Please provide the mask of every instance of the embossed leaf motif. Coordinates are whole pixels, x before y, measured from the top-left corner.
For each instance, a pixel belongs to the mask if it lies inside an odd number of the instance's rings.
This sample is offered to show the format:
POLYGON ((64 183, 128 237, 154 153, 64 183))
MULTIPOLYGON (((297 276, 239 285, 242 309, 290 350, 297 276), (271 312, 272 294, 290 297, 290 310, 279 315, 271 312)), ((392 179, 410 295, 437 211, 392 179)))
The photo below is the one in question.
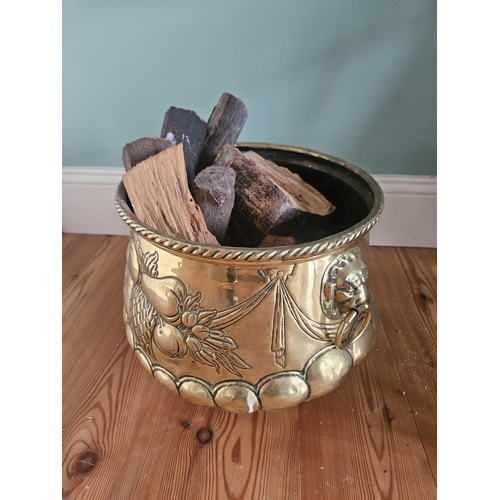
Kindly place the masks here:
MULTIPOLYGON (((151 344, 151 342, 155 329, 159 323, 158 308, 155 300, 145 294, 141 284, 144 278, 156 279, 159 275, 158 266, 158 252, 144 252, 135 239, 132 242, 133 247, 129 248, 134 259, 137 258, 137 277, 134 281, 131 293, 129 306, 131 321, 137 345, 152 359, 155 359, 151 344)), ((151 290, 147 288, 148 292, 151 290)))
POLYGON ((158 317, 157 313, 143 292, 141 286, 134 283, 130 298, 130 317, 137 345, 141 347, 152 359, 154 359, 154 355, 151 349, 151 339, 152 333, 157 323, 158 317))
POLYGON ((231 373, 241 377, 238 369, 247 369, 252 368, 233 352, 238 347, 234 340, 221 330, 210 327, 213 319, 217 314, 217 310, 205 310, 200 304, 202 296, 200 292, 195 295, 188 295, 179 305, 179 317, 176 322, 178 330, 183 333, 190 356, 196 361, 214 368, 219 374, 221 366, 231 373))

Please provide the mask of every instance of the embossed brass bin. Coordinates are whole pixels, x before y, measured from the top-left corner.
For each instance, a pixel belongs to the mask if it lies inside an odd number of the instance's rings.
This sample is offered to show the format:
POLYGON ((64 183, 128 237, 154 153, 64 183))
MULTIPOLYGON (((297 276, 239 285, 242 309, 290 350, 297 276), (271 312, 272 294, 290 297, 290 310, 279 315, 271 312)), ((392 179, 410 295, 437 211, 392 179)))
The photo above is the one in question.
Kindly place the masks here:
POLYGON ((239 143, 240 150, 251 150, 297 173, 325 195, 336 207, 329 230, 331 234, 320 239, 287 247, 264 248, 216 247, 183 241, 158 232, 140 222, 131 210, 122 182, 117 188, 115 204, 120 216, 131 227, 124 286, 124 316, 126 336, 142 365, 165 387, 197 405, 219 407, 232 412, 249 412, 286 408, 327 394, 337 387, 351 369, 368 355, 373 346, 377 320, 376 310, 367 287, 369 242, 369 232, 381 215, 384 201, 381 189, 372 177, 357 167, 337 158, 305 149, 257 143, 239 143))

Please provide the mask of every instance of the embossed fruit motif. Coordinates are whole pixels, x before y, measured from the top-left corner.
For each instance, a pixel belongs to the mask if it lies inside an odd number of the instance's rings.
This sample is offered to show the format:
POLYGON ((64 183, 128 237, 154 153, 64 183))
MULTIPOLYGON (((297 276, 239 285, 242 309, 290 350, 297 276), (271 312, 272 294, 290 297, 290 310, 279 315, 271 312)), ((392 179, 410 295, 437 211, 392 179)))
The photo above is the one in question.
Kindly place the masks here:
POLYGON ((217 315, 218 310, 205 310, 201 305, 202 294, 189 295, 184 284, 179 278, 172 276, 160 277, 158 269, 158 253, 143 252, 140 246, 135 241, 133 250, 129 249, 128 257, 133 260, 129 267, 134 271, 137 266, 137 272, 132 272, 131 277, 134 282, 130 296, 129 310, 136 346, 143 350, 152 360, 156 360, 158 352, 172 359, 182 359, 188 354, 197 362, 213 367, 219 374, 221 366, 231 373, 240 377, 239 369, 247 369, 252 368, 233 352, 238 347, 234 340, 221 329, 211 328, 212 321, 217 315))
MULTIPOLYGON (((214 367, 218 374, 221 367, 234 374, 241 377, 238 369, 247 369, 251 367, 247 364, 232 351, 238 347, 234 340, 222 330, 210 327, 212 320, 217 314, 217 310, 204 310, 200 303, 203 295, 199 292, 195 295, 187 295, 183 301, 179 303, 177 314, 169 318, 169 342, 177 342, 175 345, 168 343, 170 349, 168 353, 161 349, 157 341, 158 334, 153 336, 154 341, 163 353, 173 357, 182 357, 188 353, 197 362, 214 367), (172 328, 176 329, 177 333, 173 333, 172 328)), ((161 330, 165 333, 165 327, 161 330)))
POLYGON ((164 354, 170 357, 179 359, 184 357, 188 351, 188 347, 184 335, 175 327, 161 320, 159 320, 153 330, 153 341, 158 349, 164 354))
POLYGON ((142 287, 144 293, 152 305, 161 316, 168 319, 176 317, 178 311, 179 303, 186 297, 187 293, 185 285, 179 278, 171 276, 160 278, 148 275, 143 273, 141 277, 142 287))

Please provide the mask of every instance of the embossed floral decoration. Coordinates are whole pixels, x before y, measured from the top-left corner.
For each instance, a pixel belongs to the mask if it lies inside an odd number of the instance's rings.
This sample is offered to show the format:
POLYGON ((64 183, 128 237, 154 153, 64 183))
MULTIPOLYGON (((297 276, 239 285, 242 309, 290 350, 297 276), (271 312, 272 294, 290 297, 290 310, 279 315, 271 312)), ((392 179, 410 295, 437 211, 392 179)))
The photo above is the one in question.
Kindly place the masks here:
POLYGON ((161 352, 171 357, 182 357, 188 353, 196 361, 213 367, 219 374, 221 366, 231 373, 241 377, 238 369, 247 369, 252 368, 232 351, 238 348, 234 340, 221 330, 211 327, 212 320, 217 314, 217 310, 205 310, 200 304, 202 296, 199 291, 196 295, 187 295, 183 300, 179 302, 177 314, 165 321, 163 318, 157 325, 153 333, 153 340, 161 352), (175 337, 177 341, 174 345, 171 337, 175 337))

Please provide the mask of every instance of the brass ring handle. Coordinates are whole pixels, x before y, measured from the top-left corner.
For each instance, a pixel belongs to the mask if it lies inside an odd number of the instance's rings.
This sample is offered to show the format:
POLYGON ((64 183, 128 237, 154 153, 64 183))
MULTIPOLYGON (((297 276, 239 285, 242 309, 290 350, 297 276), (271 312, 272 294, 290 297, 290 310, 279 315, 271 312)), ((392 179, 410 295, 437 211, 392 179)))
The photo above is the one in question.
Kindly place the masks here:
MULTIPOLYGON (((349 329, 349 328, 357 317, 360 314, 358 310, 353 308, 348 313, 340 325, 337 331, 335 339, 335 346, 339 349, 346 349, 342 346, 342 342, 345 331, 349 329)), ((372 311, 370 307, 363 311, 365 316, 361 324, 354 333, 348 335, 349 339, 351 343, 355 341, 358 337, 360 337, 367 327, 368 326, 372 316, 372 311)))

